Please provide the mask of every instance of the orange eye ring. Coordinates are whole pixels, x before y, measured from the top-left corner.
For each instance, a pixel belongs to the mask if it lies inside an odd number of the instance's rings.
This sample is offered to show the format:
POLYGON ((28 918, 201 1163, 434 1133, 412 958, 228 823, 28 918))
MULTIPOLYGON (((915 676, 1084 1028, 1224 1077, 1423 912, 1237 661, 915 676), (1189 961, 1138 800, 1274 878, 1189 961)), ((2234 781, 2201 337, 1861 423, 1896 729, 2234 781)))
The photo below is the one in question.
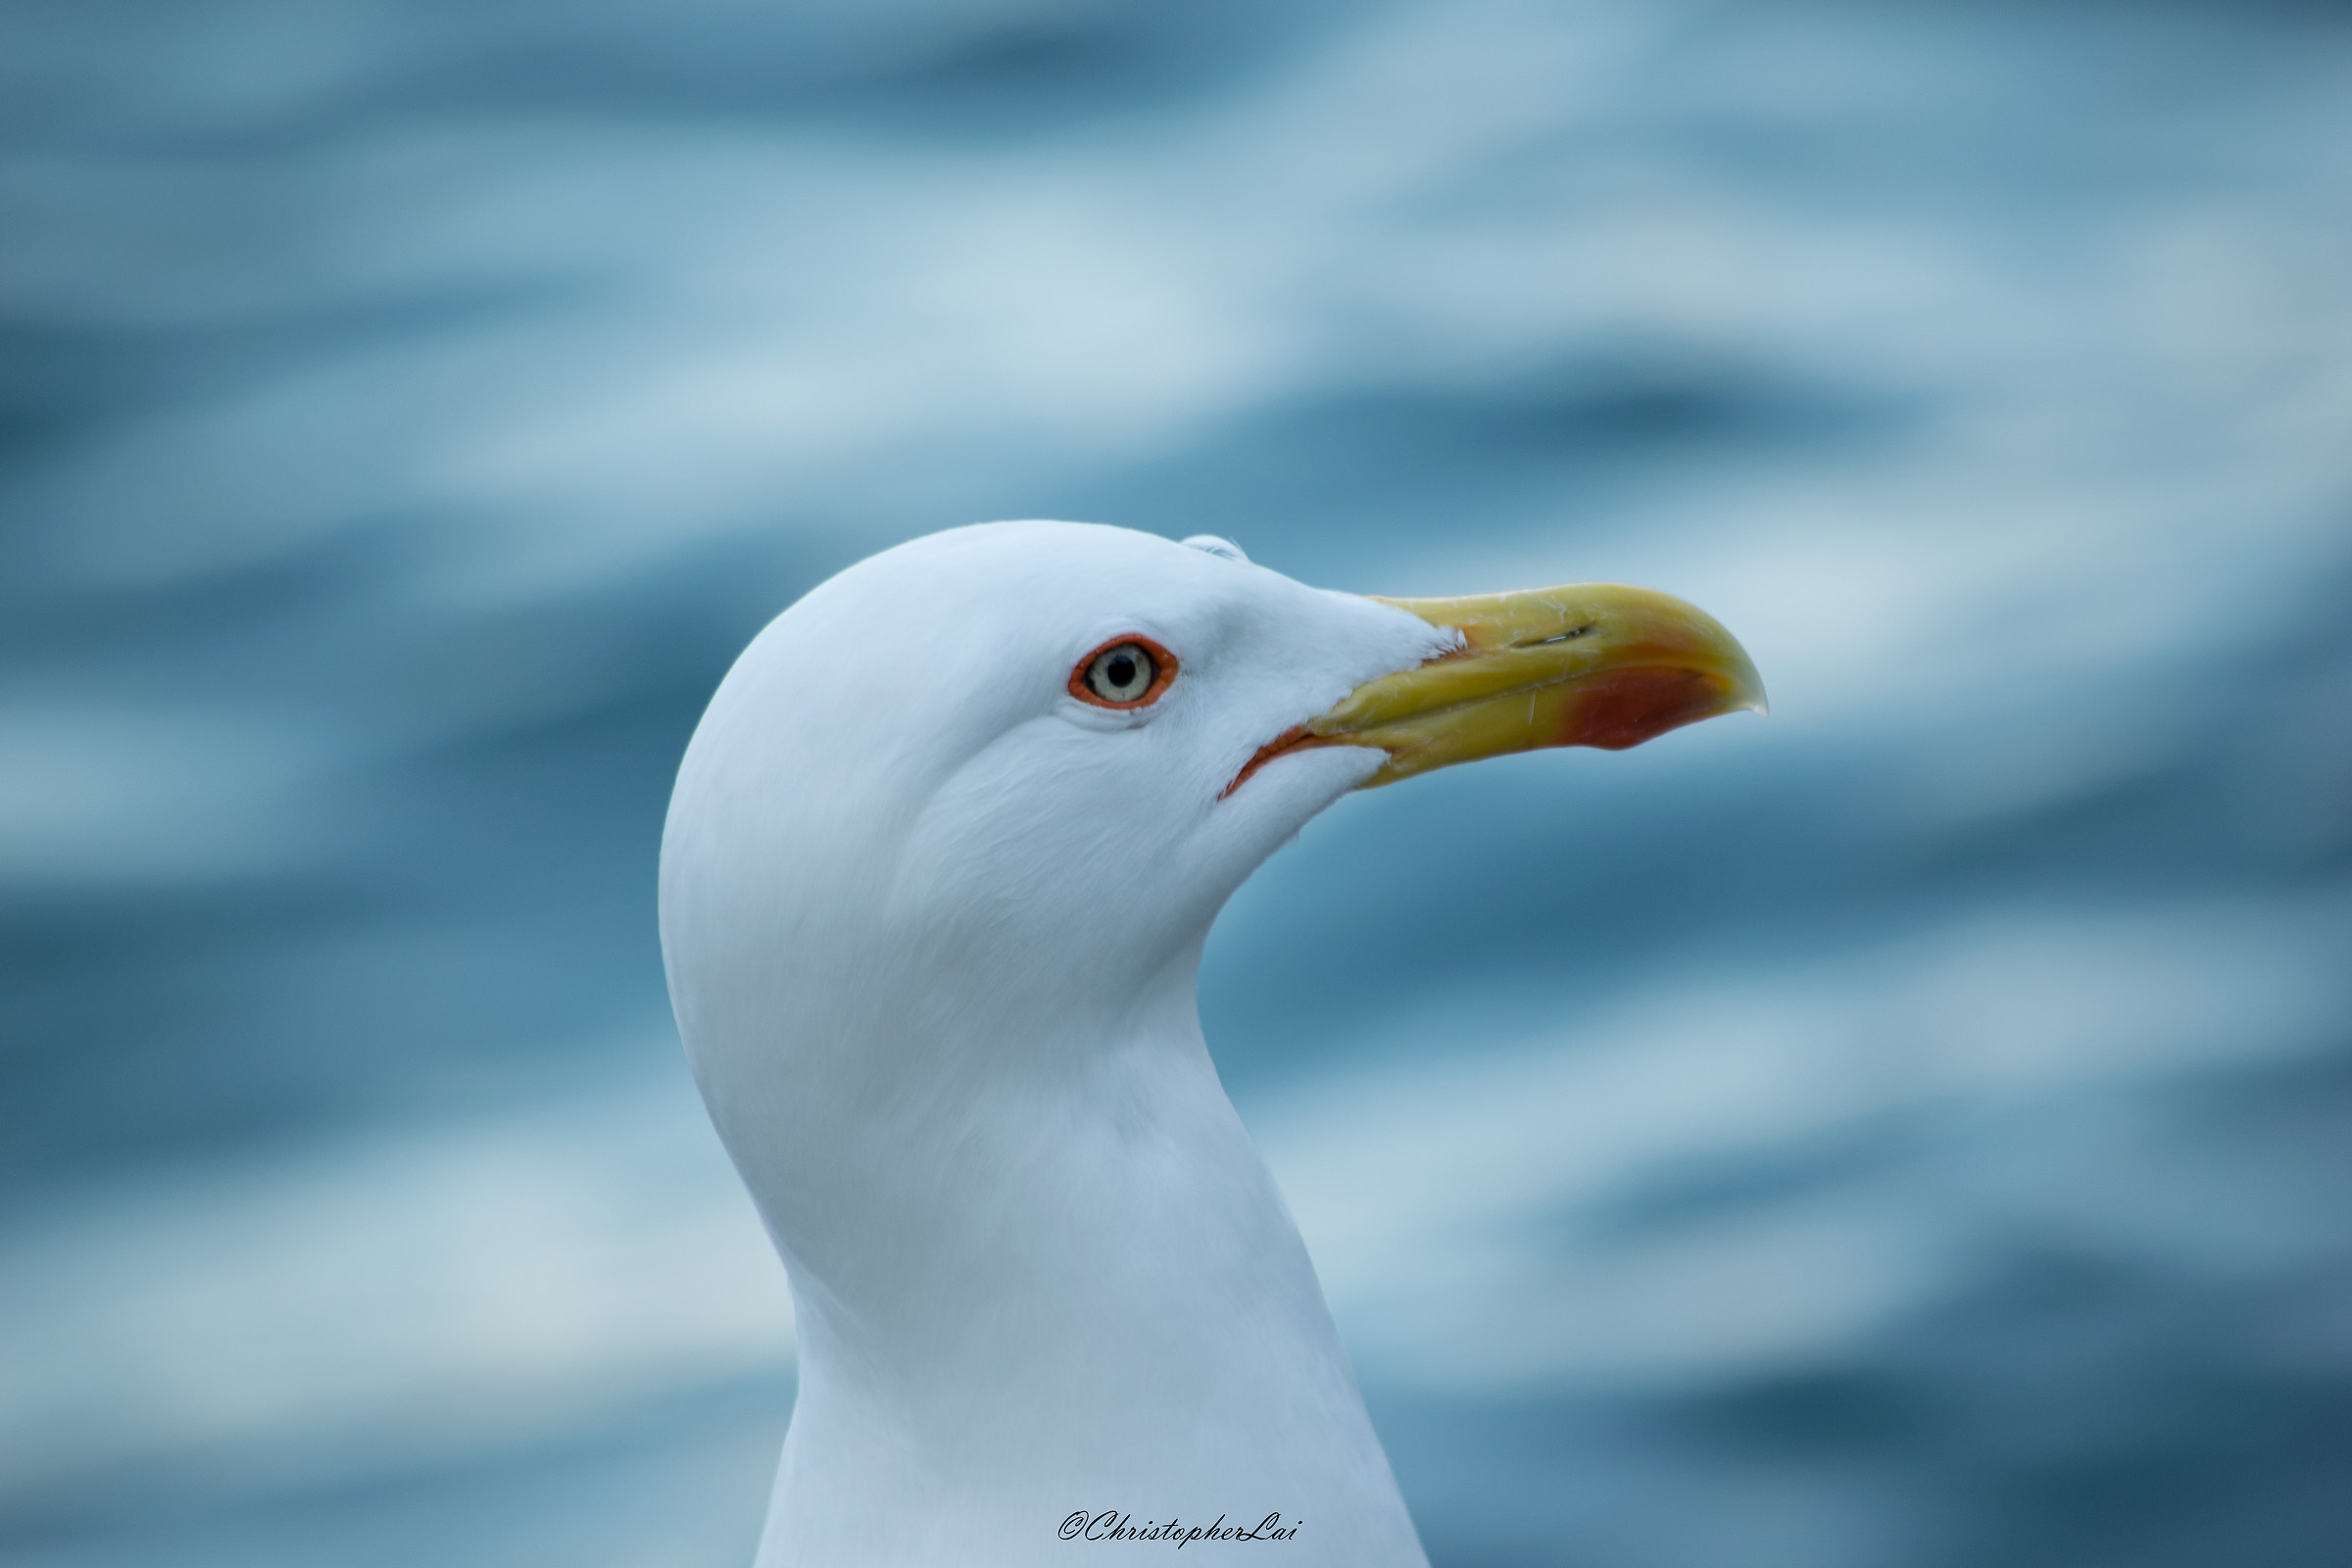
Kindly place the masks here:
POLYGON ((1073 697, 1092 706, 1114 710, 1131 710, 1145 708, 1157 701, 1175 679, 1179 665, 1175 656, 1154 640, 1132 632, 1111 638, 1080 658, 1068 676, 1067 689, 1073 697), (1153 671, 1147 687, 1133 698, 1118 700, 1102 695, 1089 679, 1097 664, 1123 648, 1137 648, 1149 661, 1153 671))

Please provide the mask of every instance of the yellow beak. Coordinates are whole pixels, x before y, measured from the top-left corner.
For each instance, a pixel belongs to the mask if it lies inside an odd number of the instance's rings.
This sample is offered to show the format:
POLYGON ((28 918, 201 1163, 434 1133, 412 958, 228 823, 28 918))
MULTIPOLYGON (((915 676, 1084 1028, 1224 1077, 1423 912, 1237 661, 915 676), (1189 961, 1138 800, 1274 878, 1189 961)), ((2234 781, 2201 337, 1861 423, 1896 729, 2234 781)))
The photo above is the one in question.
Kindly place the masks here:
POLYGON ((1460 635, 1460 647, 1414 668, 1368 682, 1328 711, 1267 750, 1327 743, 1381 747, 1389 758, 1365 788, 1455 763, 1534 749, 1571 745, 1623 750, 1681 726, 1740 710, 1765 710, 1763 684, 1745 651, 1716 620, 1689 604, 1661 593, 1612 584, 1580 584, 1488 596, 1384 601, 1460 635))

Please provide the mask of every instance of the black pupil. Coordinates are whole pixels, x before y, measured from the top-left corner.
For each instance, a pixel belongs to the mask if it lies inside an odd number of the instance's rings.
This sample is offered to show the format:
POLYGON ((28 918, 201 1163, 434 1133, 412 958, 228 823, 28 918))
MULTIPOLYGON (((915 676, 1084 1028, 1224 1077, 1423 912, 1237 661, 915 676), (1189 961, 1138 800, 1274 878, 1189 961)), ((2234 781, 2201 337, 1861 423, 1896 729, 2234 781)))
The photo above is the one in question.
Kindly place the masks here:
POLYGON ((1106 673, 1109 682, 1115 689, 1125 689, 1136 679, 1137 665, 1133 656, 1122 653, 1114 656, 1107 663, 1106 673))

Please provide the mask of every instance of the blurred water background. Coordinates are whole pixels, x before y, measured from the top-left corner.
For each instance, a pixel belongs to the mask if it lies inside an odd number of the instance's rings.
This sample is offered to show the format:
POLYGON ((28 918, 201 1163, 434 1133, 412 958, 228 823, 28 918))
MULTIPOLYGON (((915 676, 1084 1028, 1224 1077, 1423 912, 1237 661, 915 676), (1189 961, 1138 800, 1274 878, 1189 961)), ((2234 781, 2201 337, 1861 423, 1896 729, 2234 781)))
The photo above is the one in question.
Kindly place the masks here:
POLYGON ((0 1554, 24 1568, 747 1564, 791 1397, 790 1315, 777 1269, 699 1112, 669 1027, 653 926, 653 862, 670 772, 709 691, 759 624, 831 570, 910 534, 989 516, 1060 515, 1235 537, 1260 562, 1325 586, 1424 595, 1599 577, 1684 593, 1746 640, 1777 706, 1627 753, 1525 756, 1345 801, 1246 888, 1211 943, 1202 1004, 1222 1069, 1293 1199, 1438 1568, 2307 1566, 2352 1559, 2352 11, 2315 3, 1609 3, 572 0, 11 0, 0 32, 0 1554))

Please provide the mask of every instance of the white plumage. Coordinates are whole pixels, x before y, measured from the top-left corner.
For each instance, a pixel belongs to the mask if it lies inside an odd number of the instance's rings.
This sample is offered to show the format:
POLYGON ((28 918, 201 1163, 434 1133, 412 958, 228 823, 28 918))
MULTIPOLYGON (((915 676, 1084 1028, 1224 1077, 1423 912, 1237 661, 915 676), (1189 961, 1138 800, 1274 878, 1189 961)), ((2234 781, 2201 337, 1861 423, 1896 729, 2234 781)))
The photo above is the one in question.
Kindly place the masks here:
POLYGON ((1134 1524, 1250 1524, 1276 1513, 1298 1533, 1273 1549, 1292 1567, 1382 1568, 1425 1562, 1293 1221, 1213 1068, 1196 1014, 1195 976, 1210 922, 1241 881, 1311 817, 1383 767, 1385 752, 1360 742, 1291 748, 1232 787, 1261 750, 1376 680, 1463 648, 1462 636, 1394 604, 1308 588, 1221 551, 1098 526, 1031 521, 955 530, 887 551, 818 587, 761 632, 719 688, 684 759, 662 848, 662 930, 676 1016, 710 1112, 788 1266, 800 1329, 800 1390, 759 1560, 761 1567, 1066 1562, 1076 1546, 1056 1535, 1071 1514, 1124 1511, 1134 1524), (1078 689, 1089 652, 1130 637, 1174 657, 1178 672, 1152 703, 1106 708, 1078 689))

